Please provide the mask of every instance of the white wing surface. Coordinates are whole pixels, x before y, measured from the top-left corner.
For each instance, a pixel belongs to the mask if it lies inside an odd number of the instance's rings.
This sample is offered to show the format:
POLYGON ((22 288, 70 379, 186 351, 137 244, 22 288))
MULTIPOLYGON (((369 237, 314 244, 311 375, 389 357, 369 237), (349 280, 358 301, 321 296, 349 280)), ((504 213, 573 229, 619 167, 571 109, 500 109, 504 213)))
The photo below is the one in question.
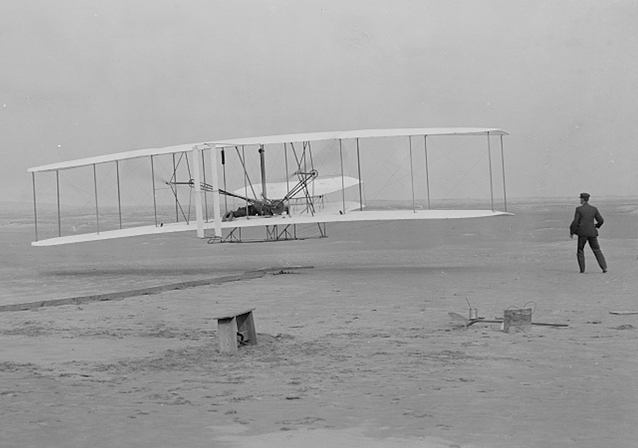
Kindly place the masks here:
MULTIPOLYGON (((320 223, 331 223, 365 221, 423 220, 482 218, 513 215, 509 213, 487 210, 404 210, 362 211, 349 211, 345 214, 335 213, 301 214, 291 217, 286 215, 267 217, 260 217, 238 218, 221 224, 222 229, 228 229, 273 226, 285 226, 320 223)), ((102 232, 98 234, 92 233, 66 236, 37 241, 32 243, 33 246, 53 246, 72 243, 99 241, 117 238, 151 235, 156 235, 188 231, 196 232, 197 228, 196 223, 171 223, 160 226, 147 226, 102 232)), ((214 228, 214 223, 205 223, 204 228, 209 230, 214 228)))

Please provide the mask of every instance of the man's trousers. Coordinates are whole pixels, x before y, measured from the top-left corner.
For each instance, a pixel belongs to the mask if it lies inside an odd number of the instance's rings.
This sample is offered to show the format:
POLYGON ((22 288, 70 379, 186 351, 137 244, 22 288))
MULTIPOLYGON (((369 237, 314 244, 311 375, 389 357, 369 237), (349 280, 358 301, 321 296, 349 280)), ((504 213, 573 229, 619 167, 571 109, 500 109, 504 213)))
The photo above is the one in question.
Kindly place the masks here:
POLYGON ((606 261, 603 255, 597 240, 597 237, 590 237, 578 236, 577 257, 579 267, 581 273, 585 272, 585 262, 584 247, 588 241, 593 252, 600 267, 603 271, 607 271, 607 266, 606 261))

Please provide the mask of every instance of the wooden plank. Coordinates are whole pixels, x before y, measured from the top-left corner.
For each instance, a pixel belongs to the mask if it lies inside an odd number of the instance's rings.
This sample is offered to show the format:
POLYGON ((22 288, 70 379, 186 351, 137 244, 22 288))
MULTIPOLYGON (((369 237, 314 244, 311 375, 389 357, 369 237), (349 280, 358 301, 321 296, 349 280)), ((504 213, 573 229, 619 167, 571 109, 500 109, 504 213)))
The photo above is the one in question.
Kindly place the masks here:
POLYGON ((257 344, 257 336, 254 324, 254 320, 252 310, 242 314, 236 317, 238 328, 238 332, 243 335, 243 343, 246 344, 253 345, 257 344))
POLYGON ((127 291, 91 295, 87 296, 31 302, 5 305, 0 305, 0 312, 9 311, 20 311, 36 309, 41 307, 71 305, 76 305, 94 302, 118 300, 144 295, 156 294, 168 291, 210 285, 218 285, 230 282, 255 279, 260 278, 267 274, 270 270, 275 270, 281 268, 270 268, 257 271, 248 271, 243 274, 222 277, 210 279, 197 280, 172 284, 127 291))
POLYGON ((220 349, 221 352, 229 353, 233 354, 237 353, 238 348, 237 341, 237 322, 235 318, 230 318, 228 319, 222 319, 218 320, 218 337, 220 349))
POLYGON ((232 353, 237 353, 239 343, 238 338, 242 345, 253 345, 257 344, 257 335, 254 324, 254 320, 252 311, 256 308, 234 312, 228 312, 221 316, 215 317, 218 321, 218 339, 221 352, 232 353))
POLYGON ((213 318, 218 320, 221 319, 228 319, 232 318, 237 317, 244 314, 250 313, 256 309, 254 308, 250 308, 248 309, 244 309, 236 311, 227 311, 223 313, 225 314, 221 314, 213 318))

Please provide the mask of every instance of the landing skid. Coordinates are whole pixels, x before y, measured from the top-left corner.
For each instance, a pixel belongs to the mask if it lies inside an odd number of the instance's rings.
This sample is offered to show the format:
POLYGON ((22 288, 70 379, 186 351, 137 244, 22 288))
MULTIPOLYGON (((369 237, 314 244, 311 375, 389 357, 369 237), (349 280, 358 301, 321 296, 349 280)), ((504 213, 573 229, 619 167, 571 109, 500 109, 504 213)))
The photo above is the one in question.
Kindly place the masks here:
POLYGON ((286 241, 327 238, 327 234, 326 223, 316 223, 318 231, 318 233, 310 232, 298 229, 297 224, 291 224, 283 226, 277 225, 265 225, 265 238, 246 238, 242 236, 242 228, 238 227, 232 228, 227 234, 222 237, 212 237, 208 238, 208 244, 227 243, 271 242, 286 241))

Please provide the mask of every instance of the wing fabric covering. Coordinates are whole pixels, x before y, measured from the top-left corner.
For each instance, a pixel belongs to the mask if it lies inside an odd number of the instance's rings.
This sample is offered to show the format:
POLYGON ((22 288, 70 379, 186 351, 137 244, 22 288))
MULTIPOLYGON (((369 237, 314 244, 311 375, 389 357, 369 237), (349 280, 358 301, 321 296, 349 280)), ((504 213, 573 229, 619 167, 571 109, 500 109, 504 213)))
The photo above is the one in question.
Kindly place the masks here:
MULTIPOLYGON (((460 219, 483 218, 512 215, 510 213, 487 210, 404 210, 362 211, 357 210, 345 214, 335 213, 327 213, 299 215, 292 217, 281 216, 265 217, 239 218, 229 222, 222 222, 222 228, 227 229, 272 226, 284 226, 302 224, 371 221, 420 220, 460 219)), ((32 243, 33 246, 52 246, 72 243, 96 241, 118 238, 148 235, 155 235, 196 230, 196 225, 192 223, 170 223, 160 227, 154 226, 135 227, 127 229, 108 231, 97 234, 86 234, 66 236, 37 241, 32 243)), ((204 223, 205 229, 213 229, 213 223, 204 223)))

